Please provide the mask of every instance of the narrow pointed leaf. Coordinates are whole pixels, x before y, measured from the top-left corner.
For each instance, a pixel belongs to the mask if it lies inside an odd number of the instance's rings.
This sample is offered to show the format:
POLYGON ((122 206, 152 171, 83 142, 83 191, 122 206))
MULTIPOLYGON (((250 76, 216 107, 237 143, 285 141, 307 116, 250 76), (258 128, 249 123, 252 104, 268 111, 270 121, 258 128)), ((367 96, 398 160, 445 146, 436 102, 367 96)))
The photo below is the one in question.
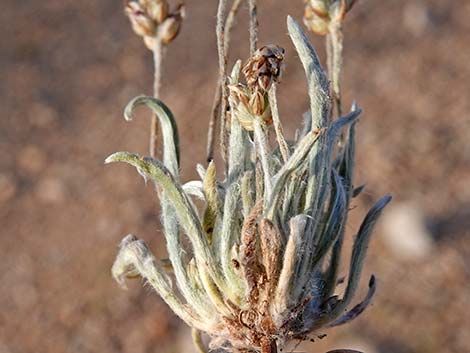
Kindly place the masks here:
POLYGON ((359 230, 354 243, 350 266, 350 271, 347 286, 343 298, 330 314, 329 316, 329 320, 335 320, 338 316, 342 314, 352 299, 359 283, 364 261, 372 231, 382 211, 391 200, 391 195, 386 195, 375 203, 373 207, 369 211, 362 223, 359 230))

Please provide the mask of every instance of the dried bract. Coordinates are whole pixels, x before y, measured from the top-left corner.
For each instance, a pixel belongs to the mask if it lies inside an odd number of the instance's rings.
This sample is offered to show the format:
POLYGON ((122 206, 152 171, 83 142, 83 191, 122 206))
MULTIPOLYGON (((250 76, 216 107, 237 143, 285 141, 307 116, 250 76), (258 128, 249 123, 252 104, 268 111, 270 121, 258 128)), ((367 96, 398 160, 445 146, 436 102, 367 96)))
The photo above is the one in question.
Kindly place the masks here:
POLYGON ((267 45, 258 49, 251 58, 247 61, 242 70, 242 71, 245 76, 248 87, 252 89, 258 88, 264 92, 268 90, 272 82, 279 82, 282 73, 284 56, 285 50, 277 45, 267 45))
POLYGON ((156 30, 156 25, 153 19, 149 15, 144 7, 140 3, 132 1, 126 4, 125 11, 126 15, 128 16, 131 22, 132 27, 136 34, 143 37, 149 36, 150 37, 155 36, 156 30))
POLYGON ((229 90, 229 103, 234 115, 245 129, 249 131, 254 131, 254 123, 257 118, 263 125, 270 125, 272 122, 272 117, 268 95, 268 91, 273 82, 279 82, 283 69, 284 49, 275 45, 266 45, 257 50, 252 57, 248 59, 242 70, 246 80, 246 84, 239 82, 240 61, 235 66, 228 86, 229 90))
POLYGON ((229 99, 230 105, 233 111, 233 114, 247 131, 254 131, 254 119, 257 117, 262 120, 266 124, 272 124, 272 118, 268 98, 266 93, 262 93, 260 89, 256 88, 252 90, 246 86, 240 83, 236 83, 228 86, 229 90, 229 99))

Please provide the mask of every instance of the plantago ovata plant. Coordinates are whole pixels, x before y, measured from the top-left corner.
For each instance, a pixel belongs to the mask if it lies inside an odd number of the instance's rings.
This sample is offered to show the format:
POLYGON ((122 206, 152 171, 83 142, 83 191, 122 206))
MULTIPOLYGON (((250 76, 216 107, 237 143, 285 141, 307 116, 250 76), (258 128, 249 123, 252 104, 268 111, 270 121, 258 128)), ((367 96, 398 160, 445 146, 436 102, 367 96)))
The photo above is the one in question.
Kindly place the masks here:
MULTIPOLYGON (((252 56, 244 65, 238 60, 229 76, 220 80, 220 99, 225 99, 229 109, 221 109, 221 128, 226 139, 224 176, 218 178, 214 161, 210 161, 206 168, 198 164, 197 169, 200 179, 187 182, 180 181, 180 154, 177 122, 169 108, 157 98, 143 96, 133 99, 125 109, 125 119, 130 120, 136 105, 147 105, 159 119, 163 142, 163 156, 161 161, 127 152, 117 152, 107 158, 105 163, 124 162, 135 167, 141 176, 154 182, 161 203, 162 223, 171 267, 153 256, 145 242, 130 234, 122 240, 111 272, 120 284, 128 277, 142 276, 181 319, 192 328, 194 341, 200 352, 206 352, 200 333, 210 336, 209 348, 237 352, 275 353, 293 339, 306 340, 309 334, 348 322, 356 317, 366 308, 375 291, 375 279, 371 276, 368 294, 359 304, 349 307, 359 283, 366 252, 374 225, 383 209, 391 198, 386 196, 378 201, 367 214, 355 237, 344 294, 335 294, 339 278, 338 270, 350 201, 362 190, 354 187, 355 127, 361 111, 355 104, 349 113, 336 119, 332 118, 330 81, 308 39, 297 23, 289 17, 287 23, 289 34, 304 68, 307 80, 310 105, 303 127, 292 141, 285 140, 277 107, 276 87, 280 79, 284 58, 284 49, 274 45, 264 46, 252 52, 252 56), (268 133, 273 125, 277 146, 270 145, 268 133), (340 134, 344 137, 340 148, 336 148, 340 134), (201 200, 204 207, 196 207, 195 199, 201 200), (189 248, 184 247, 183 236, 189 240, 189 248)), ((252 44, 256 42, 256 19, 252 20, 252 44)), ((255 1, 250 1, 251 14, 256 14, 255 1)), ((219 39, 222 61, 226 52, 219 39)))

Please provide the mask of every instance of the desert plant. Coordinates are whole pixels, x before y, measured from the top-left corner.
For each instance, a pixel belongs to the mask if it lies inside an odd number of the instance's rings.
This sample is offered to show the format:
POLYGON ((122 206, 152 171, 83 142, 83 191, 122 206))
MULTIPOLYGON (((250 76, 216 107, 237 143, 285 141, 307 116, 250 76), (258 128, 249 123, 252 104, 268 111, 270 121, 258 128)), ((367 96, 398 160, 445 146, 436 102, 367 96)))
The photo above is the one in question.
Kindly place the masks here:
MULTIPOLYGON (((355 150, 354 141, 356 123, 361 111, 354 103, 349 114, 332 120, 329 80, 304 32, 292 18, 288 16, 287 25, 289 34, 303 65, 307 79, 310 108, 304 119, 304 125, 292 142, 284 138, 277 107, 276 86, 282 71, 285 50, 272 44, 255 50, 242 68, 241 60, 236 62, 228 78, 223 77, 219 82, 221 89, 217 97, 222 105, 225 98, 230 109, 220 109, 222 135, 227 139, 223 178, 218 178, 215 163, 212 159, 206 167, 196 166, 200 179, 183 183, 179 174, 179 141, 176 121, 168 107, 156 98, 143 96, 133 99, 125 109, 125 119, 130 120, 136 105, 147 105, 160 120, 163 142, 163 161, 127 152, 117 152, 107 158, 106 163, 125 162, 135 167, 140 174, 154 183, 161 202, 162 221, 171 267, 154 257, 145 242, 130 234, 122 240, 111 272, 120 284, 128 277, 140 276, 148 282, 178 316, 193 329, 194 340, 199 350, 205 352, 200 333, 210 336, 210 349, 222 348, 234 352, 251 352, 274 353, 292 339, 306 339, 311 332, 346 323, 359 315, 371 300, 375 290, 375 279, 371 277, 367 296, 359 304, 348 310, 359 283, 363 263, 373 227, 383 209, 391 198, 386 196, 378 201, 367 214, 355 237, 344 295, 340 297, 334 293, 338 282, 338 270, 350 202, 362 189, 354 188, 353 179, 355 150), (271 146, 268 135, 272 124, 275 130, 276 146, 271 146), (190 249, 184 249, 182 236, 189 238, 190 249), (197 207, 194 198, 201 200, 204 207, 197 207), (339 135, 343 136, 341 145, 337 148, 339 135)), ((252 20, 252 43, 256 43, 256 24, 252 20)), ((222 62, 227 52, 219 40, 222 62)))

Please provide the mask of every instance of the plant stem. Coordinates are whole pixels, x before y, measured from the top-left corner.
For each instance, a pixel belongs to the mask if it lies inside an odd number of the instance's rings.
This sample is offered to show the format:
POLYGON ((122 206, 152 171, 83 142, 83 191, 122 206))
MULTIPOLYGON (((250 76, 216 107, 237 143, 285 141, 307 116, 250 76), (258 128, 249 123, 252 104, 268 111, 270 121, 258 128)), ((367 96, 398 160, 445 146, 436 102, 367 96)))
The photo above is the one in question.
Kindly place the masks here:
POLYGON ((219 83, 221 91, 220 95, 221 99, 219 116, 220 116, 220 133, 221 153, 224 160, 227 161, 227 144, 228 136, 226 118, 227 95, 226 88, 226 76, 227 58, 225 54, 225 44, 224 40, 225 32, 225 23, 224 19, 226 10, 227 0, 219 0, 217 15, 216 31, 219 65, 219 83))
MULTIPOLYGON (((219 115, 221 104, 221 96, 222 90, 220 72, 219 74, 210 117, 208 131, 207 147, 206 151, 207 155, 207 162, 209 162, 213 159, 214 155, 214 150, 215 134, 217 122, 217 118, 219 115)), ((230 37, 231 31, 235 23, 235 19, 242 1, 243 0, 235 0, 225 22, 224 49, 223 47, 225 60, 227 60, 230 41, 230 37)))
POLYGON ((198 329, 193 328, 191 334, 192 332, 192 336, 193 342, 198 352, 199 353, 207 353, 206 349, 204 348, 204 344, 203 344, 201 335, 201 331, 197 330, 198 329))
POLYGON ((330 24, 329 31, 326 39, 327 53, 328 58, 327 60, 329 76, 332 83, 332 88, 337 118, 342 117, 341 94, 341 75, 342 63, 343 41, 343 35, 341 25, 341 23, 334 22, 330 24))
POLYGON ((256 50, 257 49, 258 41, 258 27, 259 25, 257 15, 257 7, 256 0, 248 0, 249 5, 250 19, 250 26, 249 30, 250 34, 250 55, 252 56, 256 50))
POLYGON ((265 202, 270 199, 272 191, 271 176, 269 161, 269 156, 270 154, 267 140, 267 136, 265 127, 261 120, 257 117, 254 121, 254 139, 256 151, 259 157, 263 171, 264 187, 264 198, 265 202))
POLYGON ((276 97, 277 86, 274 81, 269 91, 269 99, 272 116, 273 120, 273 124, 275 131, 277 140, 284 162, 288 162, 287 161, 289 157, 289 152, 287 144, 284 137, 283 132, 282 126, 279 115, 277 103, 277 95, 276 97))
MULTIPOLYGON (((226 88, 226 72, 228 57, 228 52, 230 40, 230 33, 233 26, 236 15, 241 4, 241 0, 235 0, 224 24, 224 16, 227 4, 227 0, 220 0, 218 5, 216 30, 219 64, 219 75, 210 118, 208 131, 207 152, 207 162, 212 161, 214 154, 215 133, 217 122, 217 117, 220 116, 220 133, 221 153, 224 160, 227 160, 227 145, 228 135, 226 117, 227 97, 226 88)), ((249 0, 250 14, 250 53, 253 54, 256 50, 258 38, 258 26, 256 0, 249 0)))
POLYGON ((224 46, 225 54, 227 57, 230 41, 230 37, 231 31, 235 23, 235 19, 239 9, 242 2, 242 0, 235 0, 225 22, 225 29, 224 46))
MULTIPOLYGON (((162 72, 162 65, 164 52, 163 51, 163 46, 158 34, 157 34, 154 41, 153 53, 154 67, 153 96, 158 99, 160 95, 161 82, 162 72)), ((155 113, 151 118, 150 137, 149 150, 151 158, 156 158, 157 151, 158 137, 159 125, 158 118, 155 113)))

